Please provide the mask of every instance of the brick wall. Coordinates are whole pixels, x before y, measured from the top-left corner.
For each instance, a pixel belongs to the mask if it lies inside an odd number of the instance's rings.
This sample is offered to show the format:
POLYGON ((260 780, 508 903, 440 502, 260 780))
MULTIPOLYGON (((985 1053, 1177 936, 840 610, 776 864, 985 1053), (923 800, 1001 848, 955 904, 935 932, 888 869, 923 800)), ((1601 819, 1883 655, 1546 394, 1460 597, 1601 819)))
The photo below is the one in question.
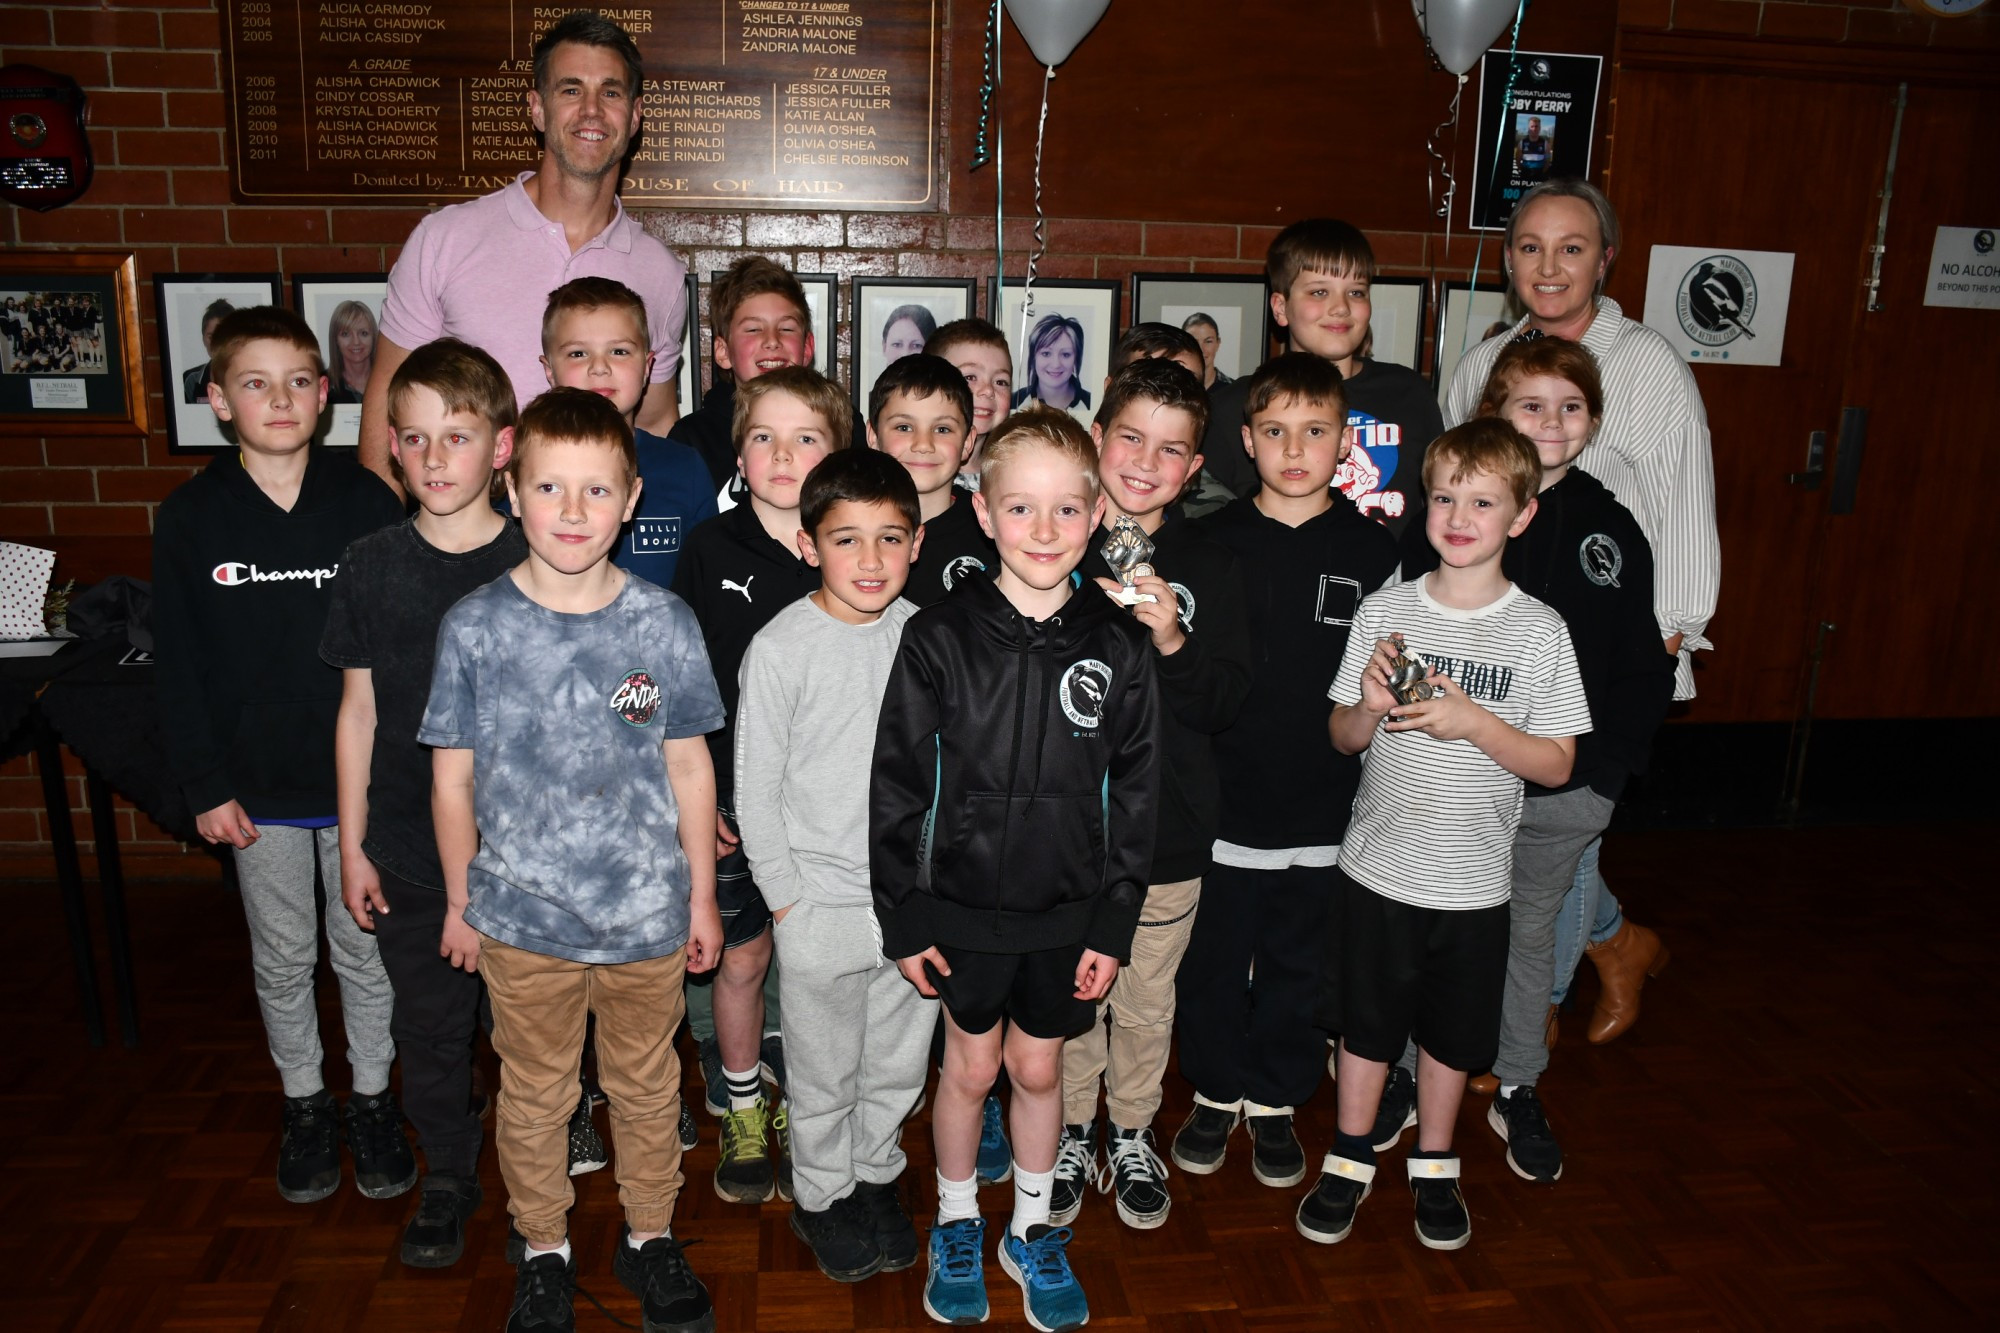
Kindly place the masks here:
MULTIPOLYGON (((131 250, 138 258, 145 353, 158 358, 149 279, 154 273, 183 271, 386 272, 422 211, 402 208, 233 206, 225 171, 219 17, 210 0, 138 0, 134 3, 20 3, 10 0, 0 27, 0 63, 28 62, 70 73, 90 92, 97 176, 84 200, 47 215, 11 208, 0 220, 0 241, 11 247, 101 246, 131 250)), ((50 546, 59 553, 58 577, 88 582, 114 572, 147 573, 152 510, 201 463, 168 456, 163 432, 148 438, 0 438, 0 537, 50 546)), ((983 277, 991 271, 991 207, 920 215, 654 211, 643 220, 704 276, 748 250, 770 254, 802 271, 983 277)), ((1912 14, 1896 0, 1864 4, 1782 3, 1777 0, 1620 0, 1619 19, 1628 25, 1835 41, 1995 45, 2000 29, 1989 17, 1946 22, 1912 14)), ((1256 271, 1275 227, 1262 220, 1227 223, 1058 217, 1049 220, 1047 276, 1123 278, 1136 270, 1256 271)), ((41 791, 31 760, 0 764, 0 877, 48 873, 41 791)), ((1448 250, 1440 234, 1382 227, 1382 219, 1349 211, 1371 234, 1388 271, 1464 273, 1473 251, 1462 231, 1448 250)), ((207 864, 120 802, 116 832, 142 874, 206 869, 207 864)), ((964 179, 962 151, 947 133, 944 152, 958 195, 970 201, 984 186, 964 179)), ((1354 23, 1409 23, 1403 0, 1375 0, 1354 23)), ((1016 258, 1029 246, 1029 222, 1010 212, 1006 249, 1016 258)), ((91 838, 78 770, 68 781, 79 837, 91 838)), ((1524 33, 1523 47, 1580 49, 1546 30, 1524 33)), ((165 419, 153 370, 153 420, 165 419)), ((1402 145, 1420 171, 1420 141, 1402 145)), ((841 365, 846 365, 847 331, 838 331, 841 365)), ((1543 21, 1566 17, 1559 4, 1543 21)))

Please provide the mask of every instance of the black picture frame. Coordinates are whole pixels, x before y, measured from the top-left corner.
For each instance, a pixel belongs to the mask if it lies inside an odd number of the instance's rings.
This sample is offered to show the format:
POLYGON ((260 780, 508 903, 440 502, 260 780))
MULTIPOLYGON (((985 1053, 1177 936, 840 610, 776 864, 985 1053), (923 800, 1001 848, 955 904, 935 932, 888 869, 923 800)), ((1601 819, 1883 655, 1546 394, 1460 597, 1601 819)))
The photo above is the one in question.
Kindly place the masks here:
POLYGON ((890 316, 907 306, 919 306, 931 316, 931 331, 953 320, 976 314, 976 285, 973 279, 867 276, 851 279, 852 349, 849 383, 856 406, 863 406, 881 368, 896 357, 889 350, 888 328, 883 326, 890 316))

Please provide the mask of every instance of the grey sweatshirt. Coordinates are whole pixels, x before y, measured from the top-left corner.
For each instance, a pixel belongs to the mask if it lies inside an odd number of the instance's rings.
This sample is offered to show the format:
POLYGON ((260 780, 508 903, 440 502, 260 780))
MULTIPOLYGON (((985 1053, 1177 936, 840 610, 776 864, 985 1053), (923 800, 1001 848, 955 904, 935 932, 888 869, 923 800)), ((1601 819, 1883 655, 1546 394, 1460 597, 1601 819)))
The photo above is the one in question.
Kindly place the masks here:
POLYGON ((837 620, 806 598, 788 605, 754 637, 742 661, 735 741, 736 817, 756 885, 773 912, 803 900, 830 906, 872 906, 869 867, 869 790, 878 714, 905 623, 918 608, 899 598, 871 625, 853 625, 837 620))

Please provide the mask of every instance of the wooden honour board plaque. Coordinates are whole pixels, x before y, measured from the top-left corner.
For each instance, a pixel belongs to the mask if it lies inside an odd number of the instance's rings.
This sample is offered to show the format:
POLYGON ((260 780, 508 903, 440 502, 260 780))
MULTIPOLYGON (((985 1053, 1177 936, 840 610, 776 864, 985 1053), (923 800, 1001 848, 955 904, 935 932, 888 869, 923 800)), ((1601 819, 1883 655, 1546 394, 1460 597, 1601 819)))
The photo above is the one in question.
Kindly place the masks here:
MULTIPOLYGON (((622 196, 628 206, 718 206, 909 210, 937 208, 938 0, 655 0, 599 11, 631 32, 645 61, 644 122, 626 170, 622 196)), ((437 202, 478 197, 536 167, 542 151, 527 110, 534 41, 573 6, 473 0, 222 0, 232 195, 242 203, 437 202)))

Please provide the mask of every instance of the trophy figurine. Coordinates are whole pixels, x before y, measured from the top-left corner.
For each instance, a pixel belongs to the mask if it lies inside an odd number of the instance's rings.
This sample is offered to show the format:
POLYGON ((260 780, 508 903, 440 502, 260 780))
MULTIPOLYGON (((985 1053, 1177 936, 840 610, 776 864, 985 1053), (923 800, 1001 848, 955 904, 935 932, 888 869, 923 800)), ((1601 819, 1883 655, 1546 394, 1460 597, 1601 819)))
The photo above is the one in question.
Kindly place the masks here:
POLYGON ((1401 634, 1392 634, 1387 641, 1395 648, 1396 654, 1390 665, 1390 690, 1402 704, 1411 705, 1427 701, 1440 691, 1426 682, 1429 670, 1422 661, 1410 655, 1401 634))
POLYGON ((1137 579, 1156 573, 1148 562, 1154 550, 1154 544, 1136 521, 1122 514, 1114 520, 1110 533, 1101 547, 1101 554, 1122 585, 1119 592, 1112 594, 1115 600, 1128 607, 1143 602, 1157 601, 1153 595, 1139 592, 1135 586, 1137 579))

